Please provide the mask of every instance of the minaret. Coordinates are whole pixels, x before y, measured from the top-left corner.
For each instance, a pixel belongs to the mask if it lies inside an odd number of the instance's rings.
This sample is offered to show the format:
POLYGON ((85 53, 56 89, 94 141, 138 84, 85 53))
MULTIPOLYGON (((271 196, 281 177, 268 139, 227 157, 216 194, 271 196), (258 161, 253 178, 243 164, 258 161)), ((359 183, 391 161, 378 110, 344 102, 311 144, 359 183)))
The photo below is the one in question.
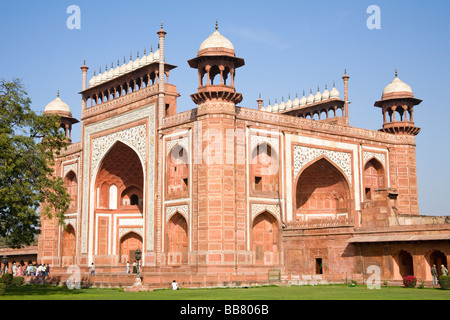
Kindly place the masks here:
POLYGON ((413 114, 414 110, 414 106, 418 105, 423 101, 415 98, 411 87, 399 79, 397 70, 395 70, 395 79, 383 90, 382 99, 376 102, 375 101, 375 106, 382 109, 383 119, 383 128, 379 130, 382 131, 394 134, 400 134, 417 135, 421 129, 415 126, 413 114))
POLYGON ((348 126, 349 124, 349 108, 348 89, 348 81, 350 77, 347 75, 347 71, 345 68, 345 73, 343 77, 342 78, 344 82, 344 103, 345 121, 348 126))
POLYGON ((218 267, 231 273, 237 271, 237 260, 244 259, 246 247, 245 240, 237 235, 245 233, 245 224, 239 224, 238 221, 245 221, 247 216, 244 209, 246 205, 245 191, 245 174, 238 174, 245 171, 245 161, 238 161, 238 153, 243 154, 244 143, 235 136, 234 131, 244 132, 243 124, 238 124, 236 120, 236 104, 242 102, 242 94, 237 92, 235 88, 235 81, 236 69, 244 65, 244 60, 235 56, 234 45, 220 33, 216 22, 216 30, 200 46, 197 57, 188 61, 191 67, 198 70, 199 83, 197 92, 191 95, 192 100, 197 104, 197 135, 194 139, 195 146, 194 157, 197 161, 193 168, 194 174, 197 178, 193 188, 199 191, 192 195, 193 210, 193 221, 199 221, 193 225, 192 261, 196 261, 196 266, 201 273, 215 273, 218 267))
MULTIPOLYGON (((84 63, 82 67, 81 65, 82 75, 82 91, 86 90, 87 88, 87 70, 90 69, 86 66, 86 62, 84 59, 84 63)), ((86 109, 87 105, 86 104, 86 99, 83 98, 82 101, 82 110, 86 109)))
POLYGON ((165 60, 164 49, 165 37, 166 33, 163 28, 163 22, 161 22, 161 29, 157 33, 159 36, 159 92, 158 103, 159 107, 158 114, 158 127, 161 127, 162 121, 165 115, 165 96, 164 92, 165 88, 164 83, 165 83, 164 79, 165 71, 165 60))

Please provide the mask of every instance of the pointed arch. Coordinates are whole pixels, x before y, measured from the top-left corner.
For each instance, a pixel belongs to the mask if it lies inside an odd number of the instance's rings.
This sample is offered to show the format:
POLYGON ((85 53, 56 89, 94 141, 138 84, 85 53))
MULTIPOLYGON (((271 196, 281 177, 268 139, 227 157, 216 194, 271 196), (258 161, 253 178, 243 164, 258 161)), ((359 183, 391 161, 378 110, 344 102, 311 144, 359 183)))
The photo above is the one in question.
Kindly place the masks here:
POLYGON ((165 243, 167 255, 167 263, 172 265, 188 264, 188 227, 187 222, 183 215, 176 211, 171 217, 167 224, 166 229, 166 239, 165 243))
POLYGON ((63 233, 62 242, 62 248, 63 264, 72 264, 74 263, 73 259, 76 255, 76 235, 75 228, 69 223, 64 229, 63 233))
POLYGON ((413 258, 411 254, 407 251, 402 249, 402 250, 397 251, 393 256, 395 263, 394 274, 394 278, 398 279, 402 279, 407 276, 414 276, 414 269, 413 258))
MULTIPOLYGON (((117 140, 110 148, 101 161, 98 170, 95 181, 95 189, 97 193, 97 208, 105 207, 113 210, 118 209, 123 205, 124 199, 120 197, 131 196, 132 194, 128 195, 127 190, 134 188, 141 191, 134 193, 139 196, 138 203, 142 203, 143 199, 142 189, 144 189, 144 172, 142 164, 138 154, 129 146, 117 140)), ((140 210, 143 210, 141 205, 140 210)))
POLYGON ((280 239, 279 225, 277 218, 267 211, 264 211, 257 215, 252 222, 252 251, 254 255, 254 264, 276 264, 279 260, 280 239))
POLYGON ((189 158, 188 154, 187 149, 179 144, 177 144, 171 148, 166 162, 166 198, 168 199, 185 198, 189 196, 189 174, 190 170, 189 163, 189 158))
POLYGON ((311 162, 299 172, 296 182, 296 190, 294 198, 296 213, 306 217, 326 217, 337 218, 339 214, 349 214, 351 207, 351 194, 350 185, 345 174, 333 162, 323 155, 311 162))
POLYGON ((386 187, 386 180, 385 169, 382 163, 376 158, 372 157, 365 163, 364 168, 363 181, 365 193, 365 199, 367 200, 372 199, 372 195, 374 190, 384 188, 386 187))
POLYGON ((279 157, 276 151, 270 143, 266 142, 263 142, 256 145, 253 149, 251 155, 250 171, 251 177, 251 190, 256 193, 263 194, 277 193, 279 189, 279 157))
POLYGON ((130 266, 135 259, 135 253, 138 248, 142 250, 143 244, 142 237, 134 231, 129 231, 122 236, 119 241, 120 243, 120 249, 119 253, 120 257, 120 262, 125 263, 129 260, 130 266))
POLYGON ((76 211, 78 206, 78 181, 76 173, 72 170, 69 170, 65 176, 64 179, 64 186, 66 187, 67 191, 71 198, 71 202, 69 208, 69 212, 72 211, 76 211))

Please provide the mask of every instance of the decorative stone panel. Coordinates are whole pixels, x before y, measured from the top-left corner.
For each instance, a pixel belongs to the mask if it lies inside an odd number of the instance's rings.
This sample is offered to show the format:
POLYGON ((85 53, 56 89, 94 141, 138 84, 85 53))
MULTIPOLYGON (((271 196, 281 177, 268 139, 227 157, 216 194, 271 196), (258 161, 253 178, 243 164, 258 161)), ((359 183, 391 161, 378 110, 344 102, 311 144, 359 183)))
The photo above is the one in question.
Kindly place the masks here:
POLYGON ((299 146, 294 146, 294 180, 296 179, 298 174, 302 168, 306 166, 311 162, 321 156, 325 156, 344 172, 347 177, 350 184, 352 184, 352 163, 351 154, 346 152, 333 151, 329 150, 299 146))

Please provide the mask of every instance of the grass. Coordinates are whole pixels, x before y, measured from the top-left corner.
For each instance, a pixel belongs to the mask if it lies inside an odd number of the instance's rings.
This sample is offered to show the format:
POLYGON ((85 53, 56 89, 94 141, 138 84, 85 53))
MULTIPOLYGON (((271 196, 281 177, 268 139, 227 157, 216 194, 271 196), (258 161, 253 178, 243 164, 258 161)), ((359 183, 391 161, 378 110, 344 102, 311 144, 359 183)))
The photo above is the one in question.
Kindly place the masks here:
POLYGON ((407 288, 390 286, 371 290, 362 285, 351 287, 344 285, 300 286, 281 287, 275 286, 268 286, 245 288, 182 289, 177 291, 166 289, 161 289, 148 292, 126 292, 122 289, 105 289, 95 288, 71 290, 63 286, 48 286, 27 285, 20 287, 8 288, 4 295, 0 296, 0 300, 450 300, 450 290, 443 290, 439 288, 407 288))

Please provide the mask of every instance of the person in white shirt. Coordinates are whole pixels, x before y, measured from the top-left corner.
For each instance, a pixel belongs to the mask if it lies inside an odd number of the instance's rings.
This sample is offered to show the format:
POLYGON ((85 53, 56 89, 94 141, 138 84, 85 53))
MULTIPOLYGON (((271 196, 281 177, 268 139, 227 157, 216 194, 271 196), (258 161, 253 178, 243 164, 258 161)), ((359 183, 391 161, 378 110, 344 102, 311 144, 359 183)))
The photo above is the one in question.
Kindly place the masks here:
POLYGON ((179 288, 179 287, 178 283, 174 280, 173 279, 172 286, 173 291, 174 290, 178 290, 179 288))

